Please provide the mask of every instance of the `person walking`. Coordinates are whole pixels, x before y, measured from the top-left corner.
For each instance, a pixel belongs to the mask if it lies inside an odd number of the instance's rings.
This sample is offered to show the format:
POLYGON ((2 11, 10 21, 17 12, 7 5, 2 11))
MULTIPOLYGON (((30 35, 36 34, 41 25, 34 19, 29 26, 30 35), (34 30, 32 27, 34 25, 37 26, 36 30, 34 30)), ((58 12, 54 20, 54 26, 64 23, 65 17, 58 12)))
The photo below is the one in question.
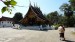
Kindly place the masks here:
POLYGON ((59 33, 60 37, 60 40, 65 40, 64 34, 65 30, 64 26, 62 25, 61 24, 58 28, 59 33))

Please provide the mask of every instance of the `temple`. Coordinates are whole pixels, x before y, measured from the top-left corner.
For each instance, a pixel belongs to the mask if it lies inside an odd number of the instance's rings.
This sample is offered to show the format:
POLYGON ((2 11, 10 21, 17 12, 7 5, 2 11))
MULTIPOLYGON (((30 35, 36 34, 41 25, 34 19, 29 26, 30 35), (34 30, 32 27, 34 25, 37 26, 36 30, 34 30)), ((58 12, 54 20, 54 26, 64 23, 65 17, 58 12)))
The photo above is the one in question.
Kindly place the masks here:
POLYGON ((35 25, 39 25, 44 24, 48 24, 49 20, 48 22, 48 19, 45 18, 39 7, 35 6, 36 5, 33 6, 30 4, 28 11, 23 19, 19 21, 24 25, 32 25, 30 26, 35 25))
POLYGON ((0 27, 13 27, 14 19, 12 18, 7 17, 3 16, 0 18, 0 27))

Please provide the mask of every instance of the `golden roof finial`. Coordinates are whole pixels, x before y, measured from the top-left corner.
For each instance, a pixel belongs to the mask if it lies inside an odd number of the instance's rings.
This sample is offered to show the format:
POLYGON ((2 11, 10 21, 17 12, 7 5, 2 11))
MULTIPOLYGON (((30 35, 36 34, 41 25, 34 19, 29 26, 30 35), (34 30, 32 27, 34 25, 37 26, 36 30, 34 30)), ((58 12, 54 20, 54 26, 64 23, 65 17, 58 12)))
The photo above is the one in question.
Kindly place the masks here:
POLYGON ((31 5, 31 1, 29 0, 30 5, 29 3, 30 7, 31 5))

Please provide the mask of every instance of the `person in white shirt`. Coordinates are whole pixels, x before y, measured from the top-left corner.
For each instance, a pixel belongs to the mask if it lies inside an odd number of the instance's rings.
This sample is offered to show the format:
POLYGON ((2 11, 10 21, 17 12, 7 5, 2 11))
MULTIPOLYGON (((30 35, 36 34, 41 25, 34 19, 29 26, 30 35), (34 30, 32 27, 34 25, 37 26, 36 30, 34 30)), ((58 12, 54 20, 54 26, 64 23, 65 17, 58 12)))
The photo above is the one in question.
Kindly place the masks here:
POLYGON ((60 36, 60 41, 61 39, 65 40, 64 34, 65 30, 64 26, 62 25, 61 24, 58 28, 58 29, 60 36))

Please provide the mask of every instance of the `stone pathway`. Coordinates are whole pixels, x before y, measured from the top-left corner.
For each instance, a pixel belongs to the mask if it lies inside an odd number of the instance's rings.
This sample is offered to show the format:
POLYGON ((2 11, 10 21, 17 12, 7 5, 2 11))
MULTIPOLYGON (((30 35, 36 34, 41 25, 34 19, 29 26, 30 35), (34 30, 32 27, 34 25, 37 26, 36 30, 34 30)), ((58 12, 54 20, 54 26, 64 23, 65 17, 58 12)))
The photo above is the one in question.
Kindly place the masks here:
POLYGON ((65 35, 66 41, 60 41, 59 39, 59 35, 57 30, 55 30, 43 31, 29 30, 23 30, 25 29, 21 30, 18 30, 10 28, 0 28, 0 42, 75 42, 75 35, 74 35, 70 32, 74 29, 72 28, 66 28, 65 35))

